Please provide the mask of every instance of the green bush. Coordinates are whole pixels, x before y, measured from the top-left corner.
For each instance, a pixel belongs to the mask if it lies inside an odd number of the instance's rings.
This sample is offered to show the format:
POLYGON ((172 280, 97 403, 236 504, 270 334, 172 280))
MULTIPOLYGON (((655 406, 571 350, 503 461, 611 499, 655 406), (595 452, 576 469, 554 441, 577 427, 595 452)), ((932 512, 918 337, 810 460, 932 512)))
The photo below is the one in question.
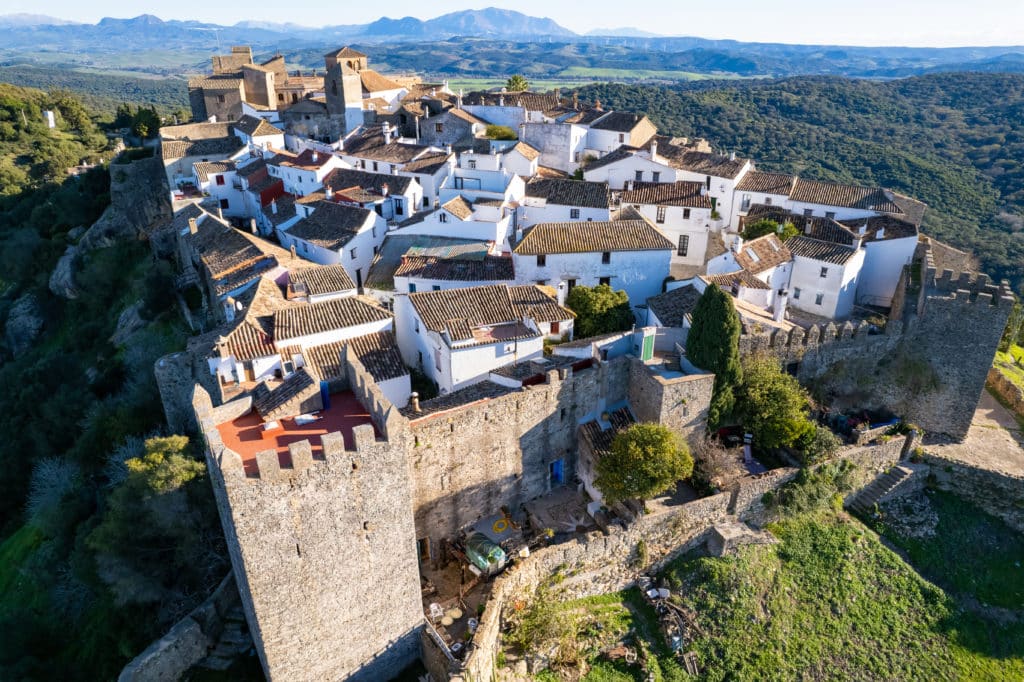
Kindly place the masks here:
POLYGON ((807 430, 797 445, 801 451, 802 463, 806 465, 814 464, 829 458, 836 453, 842 444, 839 438, 829 429, 815 423, 812 428, 807 430))

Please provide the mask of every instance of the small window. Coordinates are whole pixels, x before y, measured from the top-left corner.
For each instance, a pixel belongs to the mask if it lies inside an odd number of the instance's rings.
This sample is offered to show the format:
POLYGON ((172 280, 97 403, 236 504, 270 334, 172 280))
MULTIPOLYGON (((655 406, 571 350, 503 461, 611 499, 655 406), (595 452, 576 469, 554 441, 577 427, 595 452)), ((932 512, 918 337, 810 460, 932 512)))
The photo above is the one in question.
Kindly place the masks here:
POLYGON ((224 103, 225 101, 225 96, 223 95, 218 95, 217 98, 219 103, 224 103))
POLYGON ((823 278, 827 278, 828 274, 828 268, 826 267, 822 267, 820 271, 820 277, 823 278))
POLYGON ((660 181, 660 172, 652 172, 652 181, 656 183, 660 181))
POLYGON ((216 175, 215 178, 215 184, 219 186, 221 186, 225 185, 225 179, 223 175, 216 175))
POLYGON ((353 247, 350 251, 350 259, 355 260, 357 257, 357 249, 353 247))
POLYGON ((308 254, 309 250, 309 246, 307 242, 302 242, 303 252, 308 254))
POLYGON ((403 201, 399 201, 395 200, 394 203, 394 207, 395 215, 400 216, 404 215, 403 201))
POLYGON ((815 298, 815 304, 820 306, 823 302, 823 293, 818 293, 815 298))
POLYGON ((546 266, 546 254, 538 254, 536 257, 536 263, 538 267, 542 267, 546 266))
POLYGON ((683 219, 685 220, 689 220, 691 216, 691 209, 687 208, 683 208, 683 219))
POLYGON ((638 182, 642 182, 643 178, 643 172, 642 170, 639 170, 635 171, 635 181, 638 182))
POLYGON ((432 288, 433 291, 440 291, 441 289, 440 285, 433 285, 432 288))
POLYGON ((599 285, 605 285, 610 286, 610 277, 600 277, 599 280, 599 285))
POLYGON ((619 134, 618 139, 619 143, 624 143, 625 141, 625 135, 623 134, 619 134))
POLYGON ((227 199, 220 199, 220 203, 219 204, 221 209, 228 209, 229 207, 229 200, 227 199))
POLYGON ((550 323, 550 334, 558 334, 560 330, 560 324, 557 320, 550 323))
POLYGON ((825 215, 827 219, 835 219, 836 213, 833 211, 831 211, 826 213, 825 215))
POLYGON ((794 301, 800 298, 801 290, 800 288, 794 288, 793 297, 794 301))
POLYGON ((441 352, 438 348, 435 351, 435 366, 438 371, 440 371, 442 367, 441 364, 441 352))
POLYGON ((656 212, 656 223, 664 223, 666 219, 666 207, 662 206, 658 206, 656 212))
MULTIPOLYGON (((420 333, 420 326, 418 318, 414 318, 414 330, 416 333, 420 333)), ((413 292, 415 291, 415 285, 410 284, 410 291, 413 292)))
POLYGON ((678 243, 677 255, 683 257, 687 256, 688 252, 689 235, 680 235, 678 243))
MULTIPOLYGON (((409 283, 408 287, 409 291, 409 293, 414 293, 418 290, 415 283, 409 283)), ((416 330, 418 333, 418 322, 417 320, 416 326, 416 330)))
POLYGON ((602 252, 601 260, 602 264, 610 264, 611 252, 607 252, 602 252))
POLYGON ((378 162, 374 161, 373 164, 373 171, 376 172, 378 171, 378 162))
POLYGON ((443 212, 439 214, 438 218, 439 222, 444 223, 448 222, 447 221, 448 217, 446 213, 443 212))
POLYGON ((750 248, 746 248, 744 251, 748 258, 755 263, 757 263, 760 261, 760 257, 758 255, 754 250, 750 248))
POLYGON ((277 96, 277 98, 279 102, 283 102, 285 101, 284 94, 282 93, 278 93, 277 96))
POLYGON ((438 133, 443 133, 443 124, 441 123, 435 123, 435 132, 438 133))
POLYGON ((420 561, 431 561, 431 552, 430 537, 424 537, 417 540, 417 548, 420 561))
POLYGON ((764 204, 768 206, 770 206, 772 205, 772 201, 771 197, 765 197, 764 204))
POLYGON ((811 209, 804 209, 803 214, 806 217, 812 217, 813 215, 813 210, 811 209))
POLYGON ((571 210, 570 208, 570 219, 575 220, 576 220, 580 218, 580 210, 576 208, 572 208, 571 210))
POLYGON ((474 171, 477 167, 477 163, 475 159, 471 159, 469 160, 468 161, 468 168, 470 169, 474 169, 474 171))

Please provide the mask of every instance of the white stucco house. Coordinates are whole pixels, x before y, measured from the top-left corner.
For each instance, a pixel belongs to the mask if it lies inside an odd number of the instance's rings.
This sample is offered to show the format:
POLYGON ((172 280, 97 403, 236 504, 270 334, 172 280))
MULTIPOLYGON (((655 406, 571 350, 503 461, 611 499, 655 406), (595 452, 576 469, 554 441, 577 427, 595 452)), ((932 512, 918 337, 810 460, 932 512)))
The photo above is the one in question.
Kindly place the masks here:
POLYGON ((314 149, 307 149, 298 154, 284 151, 279 151, 267 160, 268 172, 283 181, 285 191, 296 196, 304 196, 322 190, 323 180, 333 169, 349 167, 339 156, 314 149))
POLYGON ((646 182, 632 183, 629 189, 620 193, 621 204, 631 206, 661 230, 675 245, 671 262, 676 265, 703 266, 707 254, 708 236, 711 229, 711 202, 703 183, 688 181, 678 181, 673 183, 658 183, 646 182))
POLYGON ((381 216, 370 210, 339 204, 326 200, 319 200, 304 208, 309 212, 285 229, 277 228, 278 241, 286 248, 293 249, 296 255, 322 265, 343 265, 358 288, 362 288, 369 266, 387 231, 387 224, 381 216))
POLYGON ((243 115, 239 120, 231 124, 234 135, 251 148, 260 150, 279 149, 285 149, 285 135, 284 131, 276 127, 263 118, 250 115, 243 115))
POLYGON ((774 290, 780 290, 788 287, 792 270, 792 255, 787 245, 781 242, 776 234, 772 233, 746 242, 738 236, 730 237, 729 249, 724 253, 708 261, 706 267, 707 275, 719 275, 744 270, 765 283, 774 290))
POLYGON ((794 175, 775 173, 769 173, 752 170, 745 174, 736 186, 734 199, 732 205, 732 212, 729 224, 738 229, 741 217, 746 215, 752 206, 759 205, 777 207, 787 211, 790 204, 789 197, 798 178, 794 175))
POLYGON ((537 323, 537 318, 563 317, 570 320, 573 316, 547 295, 542 305, 537 303, 536 298, 527 297, 527 304, 516 303, 524 297, 515 294, 515 288, 504 284, 397 295, 394 300, 398 342, 405 364, 419 368, 436 383, 443 394, 486 380, 491 370, 511 364, 542 357, 544 332, 537 323))
POLYGON ((555 287, 565 296, 576 284, 590 287, 606 284, 617 290, 625 290, 633 307, 643 305, 648 298, 661 292, 663 282, 668 277, 673 244, 655 226, 640 218, 628 220, 557 223, 541 223, 529 229, 513 250, 516 279, 522 283, 539 283, 555 287))
POLYGON ((518 210, 518 227, 523 228, 539 223, 585 221, 609 221, 611 217, 611 196, 607 184, 558 178, 538 178, 531 179, 527 184, 524 197, 518 210))
POLYGON ((848 245, 825 241, 804 236, 798 236, 787 240, 786 246, 793 256, 792 271, 789 283, 790 296, 789 306, 811 313, 833 319, 846 319, 851 313, 855 303, 859 276, 864 263, 865 253, 858 242, 848 245))
POLYGON ((507 245, 509 239, 512 235, 514 212, 503 200, 478 200, 474 202, 460 195, 456 195, 432 213, 420 214, 398 226, 396 234, 446 237, 491 242, 499 246, 507 245))
POLYGON ((323 180, 325 198, 341 204, 372 210, 389 222, 400 222, 414 215, 422 206, 423 189, 413 177, 368 172, 352 169, 334 169, 323 180))

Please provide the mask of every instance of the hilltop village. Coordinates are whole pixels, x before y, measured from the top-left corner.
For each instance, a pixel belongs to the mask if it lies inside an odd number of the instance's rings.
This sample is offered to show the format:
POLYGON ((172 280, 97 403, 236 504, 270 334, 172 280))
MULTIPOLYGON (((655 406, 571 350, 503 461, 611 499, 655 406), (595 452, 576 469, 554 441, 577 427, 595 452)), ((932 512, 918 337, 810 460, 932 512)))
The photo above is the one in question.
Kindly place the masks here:
MULTIPOLYGON (((213 58, 212 73, 188 83, 194 122, 161 128, 158 158, 174 217, 149 236, 156 256, 174 261, 181 306, 195 332, 186 348, 157 362, 156 373, 170 427, 201 434, 248 628, 268 679, 387 679, 419 657, 435 679, 490 679, 501 622, 501 598, 559 565, 599 566, 604 586, 627 584, 627 560, 639 540, 661 557, 713 527, 726 542, 757 519, 763 495, 795 475, 742 456, 738 476, 717 496, 665 501, 662 516, 629 504, 605 505, 593 471, 617 432, 635 423, 661 423, 694 445, 704 437, 716 376, 691 362, 685 351, 693 313, 709 287, 725 291, 741 320, 740 354, 772 357, 837 413, 884 412, 953 440, 965 437, 1014 298, 1008 287, 971 271, 970 257, 921 233, 925 204, 885 188, 847 185, 756 169, 756 161, 697 139, 664 137, 643 112, 615 111, 561 92, 464 91, 373 71, 366 55, 347 47, 325 55, 322 71, 291 72, 280 55, 258 64, 247 47, 213 58), (621 331, 583 337, 568 301, 575 287, 607 287, 627 296, 634 323, 621 331), (553 555, 530 551, 530 530, 551 535, 598 529, 610 539, 553 555), (937 381, 907 381, 937 364, 949 367, 937 381), (495 581, 489 567, 522 564, 495 581), (750 227, 773 225, 754 237, 750 227)), ((857 454, 880 472, 908 454, 914 434, 857 454)), ((858 446, 873 442, 870 419, 850 436, 858 446)))

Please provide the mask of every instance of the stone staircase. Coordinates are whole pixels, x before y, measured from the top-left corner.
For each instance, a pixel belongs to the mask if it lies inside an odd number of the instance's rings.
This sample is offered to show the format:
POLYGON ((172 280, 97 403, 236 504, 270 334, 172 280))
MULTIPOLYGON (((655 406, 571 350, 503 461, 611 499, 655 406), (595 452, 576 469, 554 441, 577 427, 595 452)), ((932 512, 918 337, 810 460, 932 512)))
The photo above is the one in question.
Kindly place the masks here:
POLYGON ((215 646, 204 659, 197 664, 198 667, 213 670, 226 671, 235 663, 238 658, 247 654, 253 648, 253 642, 240 605, 224 616, 224 628, 215 646))
POLYGON ((857 494, 846 506, 850 511, 861 514, 871 514, 874 510, 874 505, 894 490, 909 477, 914 473, 912 469, 901 466, 895 466, 885 473, 881 475, 857 494))

